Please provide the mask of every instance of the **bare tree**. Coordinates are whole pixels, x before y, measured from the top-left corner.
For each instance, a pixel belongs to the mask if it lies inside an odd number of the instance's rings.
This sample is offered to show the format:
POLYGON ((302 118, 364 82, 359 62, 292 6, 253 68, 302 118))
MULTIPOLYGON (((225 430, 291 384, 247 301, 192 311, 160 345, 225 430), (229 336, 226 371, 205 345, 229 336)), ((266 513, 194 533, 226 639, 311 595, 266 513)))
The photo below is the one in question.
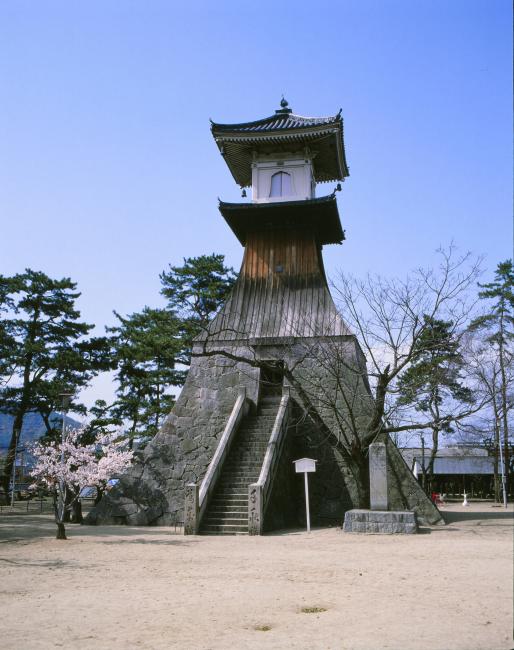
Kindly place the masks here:
MULTIPOLYGON (((482 399, 465 406, 455 401, 450 408, 436 415, 420 413, 399 404, 398 398, 398 380, 423 350, 421 343, 429 319, 445 319, 451 322, 452 334, 457 337, 464 330, 475 303, 475 296, 469 293, 475 287, 479 271, 479 261, 468 255, 456 257, 454 248, 439 251, 440 264, 437 270, 418 269, 405 281, 369 276, 363 281, 342 274, 333 288, 343 318, 357 336, 326 336, 313 330, 312 337, 295 337, 278 351, 284 363, 284 377, 294 390, 296 399, 302 410, 302 417, 309 420, 319 433, 319 439, 335 445, 358 486, 359 500, 364 507, 368 498, 368 447, 379 435, 449 426, 451 422, 461 421, 482 408, 486 400, 482 399)), ((192 356, 222 356, 255 368, 265 368, 269 361, 261 357, 258 347, 249 346, 247 353, 218 344, 215 340, 226 338, 211 330, 201 344, 196 345, 192 356)), ((244 338, 232 331, 236 338, 244 338)))
POLYGON ((474 384, 475 393, 480 394, 482 400, 487 402, 486 407, 471 420, 457 423, 457 430, 458 439, 465 443, 478 444, 487 448, 494 453, 494 492, 496 501, 500 502, 501 472, 499 467, 502 423, 509 421, 514 409, 514 356, 510 350, 506 350, 501 361, 498 355, 483 336, 483 331, 475 330, 467 333, 465 340, 465 354, 468 373, 474 384), (511 388, 505 391, 505 401, 503 397, 502 387, 504 380, 506 386, 511 388), (504 416, 504 406, 506 411, 504 416))
MULTIPOLYGON (((463 335, 476 303, 476 298, 473 290, 480 272, 480 260, 472 258, 470 254, 457 256, 454 248, 438 250, 440 263, 437 269, 417 269, 407 280, 387 279, 376 276, 369 276, 363 281, 342 274, 334 288, 342 312, 347 322, 355 332, 368 361, 368 375, 374 399, 374 412, 363 439, 364 444, 369 444, 379 431, 390 433, 396 432, 429 429, 436 422, 436 417, 427 418, 422 421, 412 411, 403 407, 395 397, 398 393, 398 381, 401 376, 430 344, 430 338, 424 346, 420 343, 425 332, 433 321, 440 319, 451 323, 450 333, 457 338, 463 335)), ((460 409, 460 405, 455 403, 455 409, 438 417, 441 424, 464 419, 484 406, 481 400, 471 408, 460 409)))

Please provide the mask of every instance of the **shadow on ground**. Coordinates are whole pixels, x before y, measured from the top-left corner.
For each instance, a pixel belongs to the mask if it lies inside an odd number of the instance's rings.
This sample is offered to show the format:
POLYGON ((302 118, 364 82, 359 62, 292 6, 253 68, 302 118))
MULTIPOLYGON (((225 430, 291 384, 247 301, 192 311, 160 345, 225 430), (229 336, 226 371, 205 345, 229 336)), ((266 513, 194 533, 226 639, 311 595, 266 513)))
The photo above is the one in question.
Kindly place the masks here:
MULTIPOLYGON (((117 538, 103 543, 121 543, 125 542, 147 544, 183 544, 182 530, 178 528, 115 526, 83 526, 79 524, 66 524, 66 534, 69 539, 79 538, 84 541, 90 538, 117 538), (142 535, 154 537, 154 539, 143 538, 142 535)), ((7 516, 0 516, 0 544, 11 543, 28 543, 46 538, 55 538, 56 532, 56 526, 52 515, 11 514, 7 516)))
POLYGON ((489 512, 481 510, 479 511, 452 511, 442 512, 445 522, 448 524, 470 521, 499 520, 504 521, 513 519, 513 515, 512 511, 500 511, 498 510, 489 512))

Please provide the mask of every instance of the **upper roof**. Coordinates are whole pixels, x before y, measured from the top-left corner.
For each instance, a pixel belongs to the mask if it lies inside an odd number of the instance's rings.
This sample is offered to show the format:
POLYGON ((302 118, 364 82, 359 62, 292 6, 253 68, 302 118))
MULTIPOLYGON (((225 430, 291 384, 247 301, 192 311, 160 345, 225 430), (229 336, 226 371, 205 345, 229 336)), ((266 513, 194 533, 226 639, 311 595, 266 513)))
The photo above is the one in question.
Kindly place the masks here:
POLYGON ((211 121, 211 132, 236 182, 243 188, 251 185, 251 169, 254 153, 261 154, 299 151, 303 157, 307 146, 313 159, 314 174, 316 182, 342 180, 349 175, 345 154, 341 110, 336 115, 329 117, 304 117, 293 113, 286 100, 282 99, 280 108, 271 116, 251 122, 232 124, 219 124, 211 121))

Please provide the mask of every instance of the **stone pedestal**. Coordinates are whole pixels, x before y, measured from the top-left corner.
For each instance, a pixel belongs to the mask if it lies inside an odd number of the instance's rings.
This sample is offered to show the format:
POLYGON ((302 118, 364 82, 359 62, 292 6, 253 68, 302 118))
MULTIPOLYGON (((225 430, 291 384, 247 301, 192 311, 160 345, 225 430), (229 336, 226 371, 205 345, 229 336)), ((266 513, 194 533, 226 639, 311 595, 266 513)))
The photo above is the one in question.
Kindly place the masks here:
POLYGON ((415 534, 417 531, 417 524, 414 512, 404 511, 378 511, 358 509, 346 511, 343 530, 347 532, 375 534, 415 534))

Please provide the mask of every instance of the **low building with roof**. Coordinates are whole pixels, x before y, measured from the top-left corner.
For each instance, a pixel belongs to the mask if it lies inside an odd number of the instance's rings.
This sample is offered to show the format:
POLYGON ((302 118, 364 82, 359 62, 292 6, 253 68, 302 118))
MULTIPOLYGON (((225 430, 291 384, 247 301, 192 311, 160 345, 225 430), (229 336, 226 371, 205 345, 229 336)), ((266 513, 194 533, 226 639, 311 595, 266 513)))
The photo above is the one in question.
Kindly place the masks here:
MULTIPOLYGON (((439 449, 434 460, 433 472, 427 490, 452 496, 459 496, 465 493, 472 497, 487 498, 494 498, 494 474, 496 458, 492 452, 485 448, 466 445, 456 445, 439 449)), ((424 471, 427 469, 432 449, 426 448, 411 448, 401 449, 401 454, 417 480, 421 483, 424 471)))

